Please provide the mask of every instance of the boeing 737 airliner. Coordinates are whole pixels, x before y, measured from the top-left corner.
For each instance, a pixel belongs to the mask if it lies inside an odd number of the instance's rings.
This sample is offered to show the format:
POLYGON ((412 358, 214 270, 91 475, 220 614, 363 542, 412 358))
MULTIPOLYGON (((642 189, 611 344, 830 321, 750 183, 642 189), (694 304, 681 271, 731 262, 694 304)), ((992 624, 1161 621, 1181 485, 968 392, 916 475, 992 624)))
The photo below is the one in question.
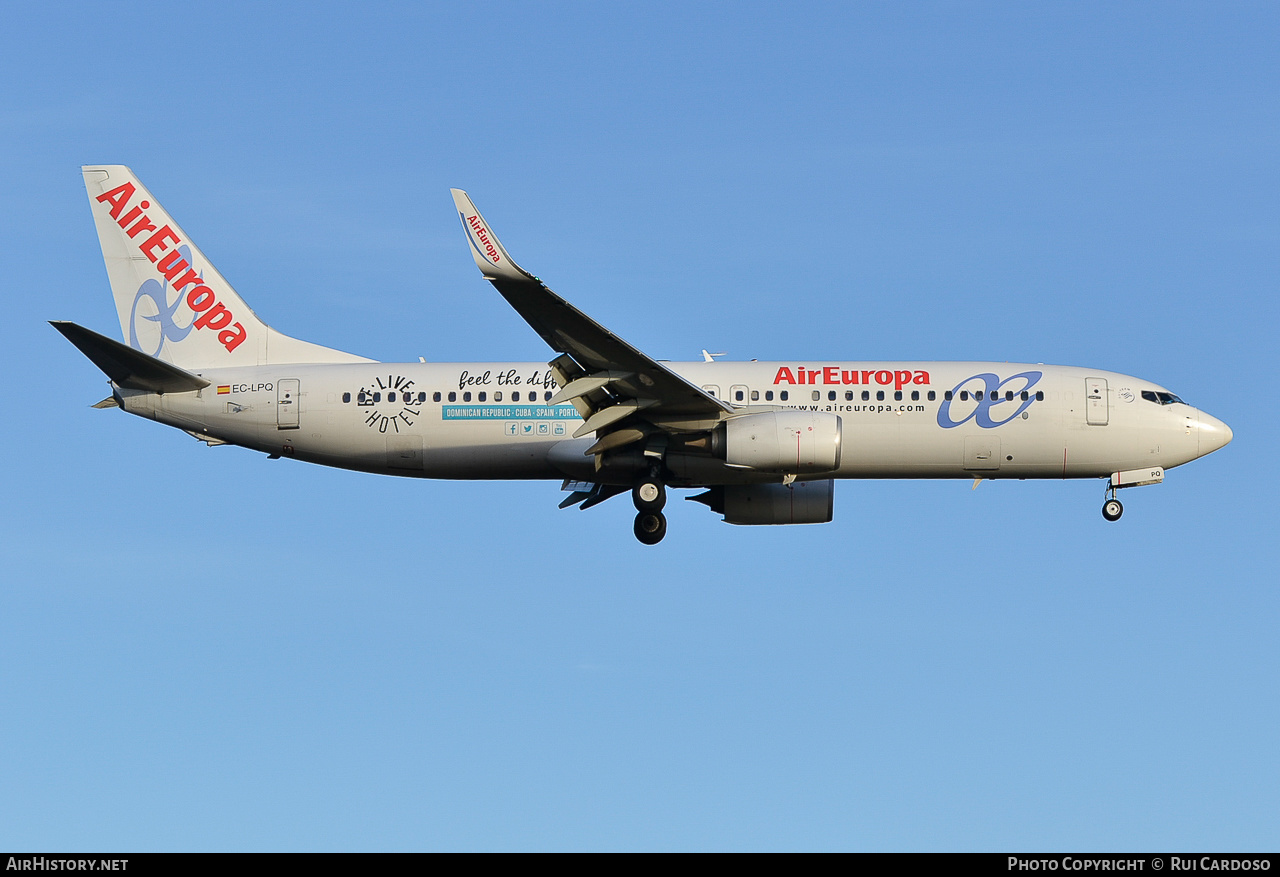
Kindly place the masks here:
POLYGON ((127 166, 86 166, 83 174, 125 342, 121 343, 66 321, 52 324, 110 378, 111 395, 94 407, 117 407, 183 430, 210 445, 234 444, 280 457, 382 474, 447 479, 558 479, 568 495, 560 505, 587 508, 629 491, 637 510, 633 533, 644 544, 657 544, 666 534, 666 488, 704 488, 697 499, 734 524, 818 524, 832 520, 836 478, 1106 478, 1103 517, 1112 522, 1122 515, 1117 489, 1161 483, 1167 470, 1226 446, 1233 434, 1225 424, 1148 380, 1090 368, 990 362, 719 362, 665 363, 640 352, 564 300, 514 262, 463 190, 451 193, 475 261, 484 276, 557 354, 550 362, 384 363, 287 337, 262 322, 127 166))

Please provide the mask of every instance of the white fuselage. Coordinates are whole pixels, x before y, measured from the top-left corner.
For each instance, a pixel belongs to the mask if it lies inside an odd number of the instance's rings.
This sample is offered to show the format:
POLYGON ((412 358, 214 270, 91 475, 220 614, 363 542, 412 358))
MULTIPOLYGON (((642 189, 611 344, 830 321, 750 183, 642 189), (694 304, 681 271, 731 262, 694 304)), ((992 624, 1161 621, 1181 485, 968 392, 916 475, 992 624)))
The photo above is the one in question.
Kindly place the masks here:
MULTIPOLYGON (((685 379, 748 413, 790 408, 829 412, 841 417, 843 437, 839 468, 812 478, 1102 478, 1122 470, 1180 466, 1229 442, 1230 430, 1216 419, 1184 403, 1161 404, 1143 396, 1165 389, 1148 381, 1111 372, 1076 367, 976 362, 872 362, 834 363, 697 362, 666 364, 685 379)), ((198 371, 212 385, 197 392, 163 394, 116 390, 124 409, 214 440, 325 465, 392 475, 456 479, 599 478, 591 457, 583 456, 593 437, 572 438, 583 421, 573 406, 545 404, 557 387, 545 363, 374 363, 285 365, 198 371)), ((668 455, 673 486, 779 481, 780 475, 728 467, 711 457, 668 455)))

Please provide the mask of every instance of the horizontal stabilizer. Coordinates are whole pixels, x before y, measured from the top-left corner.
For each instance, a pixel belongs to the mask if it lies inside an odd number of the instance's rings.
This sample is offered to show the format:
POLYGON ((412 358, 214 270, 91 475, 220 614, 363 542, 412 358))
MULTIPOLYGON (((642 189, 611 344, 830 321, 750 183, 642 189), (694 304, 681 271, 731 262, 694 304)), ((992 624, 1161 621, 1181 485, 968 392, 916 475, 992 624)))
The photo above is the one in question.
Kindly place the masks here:
POLYGON ((194 391, 210 385, 210 381, 71 322, 51 320, 50 324, 62 334, 99 368, 119 387, 161 393, 194 391))

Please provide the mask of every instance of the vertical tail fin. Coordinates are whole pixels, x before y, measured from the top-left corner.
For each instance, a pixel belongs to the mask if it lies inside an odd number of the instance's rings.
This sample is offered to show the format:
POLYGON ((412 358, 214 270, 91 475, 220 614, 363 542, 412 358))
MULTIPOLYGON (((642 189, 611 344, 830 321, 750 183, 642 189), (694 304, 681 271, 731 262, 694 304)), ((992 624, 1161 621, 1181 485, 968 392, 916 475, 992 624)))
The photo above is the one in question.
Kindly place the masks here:
POLYGON ((185 369, 261 365, 278 363, 363 362, 370 360, 285 336, 262 322, 127 166, 103 165, 82 167, 82 171, 125 341, 132 347, 185 369))

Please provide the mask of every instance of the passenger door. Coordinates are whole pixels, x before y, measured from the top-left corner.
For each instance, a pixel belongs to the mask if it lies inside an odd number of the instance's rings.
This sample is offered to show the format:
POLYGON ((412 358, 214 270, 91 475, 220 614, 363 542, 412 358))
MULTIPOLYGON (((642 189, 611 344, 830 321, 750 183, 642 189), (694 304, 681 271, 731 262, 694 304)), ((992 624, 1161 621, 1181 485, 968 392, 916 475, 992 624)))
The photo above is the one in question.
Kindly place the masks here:
POLYGON ((1107 380, 1099 378, 1086 378, 1086 417, 1088 425, 1107 425, 1109 421, 1109 402, 1107 380))
POLYGON ((300 424, 299 407, 300 381, 296 379, 285 379, 277 381, 277 425, 279 430, 298 429, 300 424))

